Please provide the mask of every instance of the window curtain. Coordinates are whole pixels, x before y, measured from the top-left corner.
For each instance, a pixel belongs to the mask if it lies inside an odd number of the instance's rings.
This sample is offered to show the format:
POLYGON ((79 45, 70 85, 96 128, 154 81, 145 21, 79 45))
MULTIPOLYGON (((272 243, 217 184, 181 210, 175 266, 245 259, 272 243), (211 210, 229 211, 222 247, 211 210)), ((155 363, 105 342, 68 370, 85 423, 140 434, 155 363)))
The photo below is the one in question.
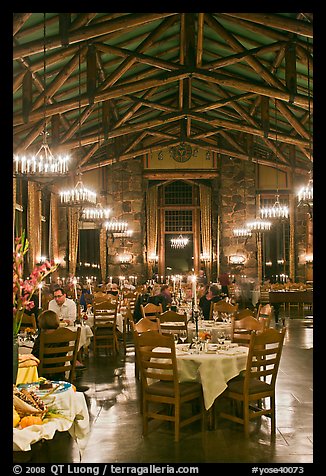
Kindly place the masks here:
POLYGON ((79 217, 79 210, 74 208, 69 207, 68 210, 68 250, 69 270, 68 268, 69 274, 74 276, 76 272, 77 257, 78 245, 79 231, 78 227, 79 217))
POLYGON ((41 192, 38 188, 37 183, 28 181, 28 201, 27 224, 27 237, 29 241, 28 264, 29 268, 29 272, 31 272, 38 260, 38 258, 41 254, 41 192))
POLYGON ((100 258, 101 276, 102 282, 105 283, 106 281, 107 256, 106 249, 106 238, 107 240, 106 234, 106 230, 105 228, 101 228, 99 237, 100 245, 100 258))
POLYGON ((201 243, 202 253, 210 259, 206 261, 206 272, 208 280, 210 282, 211 272, 212 246, 212 230, 211 207, 211 188, 202 184, 199 185, 200 197, 200 218, 201 234, 200 232, 201 239, 201 243))
POLYGON ((147 212, 146 216, 147 234, 147 257, 148 269, 149 275, 151 272, 151 265, 149 261, 150 258, 157 255, 157 235, 158 237, 157 228, 157 204, 158 200, 157 195, 157 187, 153 186, 147 190, 146 201, 146 206, 147 212))
POLYGON ((55 260, 59 258, 59 245, 58 247, 59 239, 59 234, 58 225, 59 221, 58 204, 58 195, 51 192, 50 201, 50 214, 49 221, 50 219, 49 234, 49 258, 55 260))

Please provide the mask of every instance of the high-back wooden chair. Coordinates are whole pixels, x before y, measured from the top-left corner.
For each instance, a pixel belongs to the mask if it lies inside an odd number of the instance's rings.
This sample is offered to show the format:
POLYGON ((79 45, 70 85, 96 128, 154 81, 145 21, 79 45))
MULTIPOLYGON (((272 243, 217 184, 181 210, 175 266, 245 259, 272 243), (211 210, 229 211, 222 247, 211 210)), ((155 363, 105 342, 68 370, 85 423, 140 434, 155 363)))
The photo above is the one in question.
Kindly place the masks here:
POLYGON ((241 416, 225 411, 221 412, 219 416, 243 425, 245 435, 249 436, 249 424, 252 419, 258 418, 264 415, 271 418, 271 433, 275 434, 276 425, 275 408, 275 387, 283 346, 286 327, 280 331, 270 328, 258 334, 252 334, 250 338, 249 350, 246 369, 241 378, 237 377, 228 382, 228 386, 224 393, 222 394, 224 398, 242 403, 242 414, 241 416))
POLYGON ((20 325, 20 330, 25 331, 26 328, 29 328, 36 332, 37 328, 37 327, 35 315, 33 312, 31 315, 24 313, 22 317, 21 326, 20 325))
POLYGON ((218 312, 219 318, 218 316, 218 320, 222 320, 222 313, 226 313, 230 315, 234 315, 237 312, 238 308, 238 304, 234 305, 224 300, 219 300, 221 301, 213 302, 211 303, 209 320, 213 318, 213 312, 218 312))
POLYGON ((258 307, 257 315, 257 319, 264 324, 264 328, 269 328, 271 323, 272 313, 273 309, 271 305, 268 303, 264 305, 260 304, 258 307))
POLYGON ((141 304, 140 307, 142 317, 147 317, 151 318, 151 317, 155 318, 163 312, 163 308, 161 303, 160 303, 157 305, 156 305, 152 303, 146 303, 145 305, 141 304))
POLYGON ((175 333, 180 334, 180 332, 186 332, 187 340, 188 340, 187 313, 180 313, 171 310, 167 310, 159 315, 161 330, 162 334, 168 334, 175 333))
POLYGON ((42 331, 40 337, 40 348, 39 357, 40 363, 38 367, 38 374, 40 376, 54 380, 56 378, 56 374, 62 374, 62 378, 70 382, 75 381, 75 368, 79 344, 81 329, 79 326, 76 331, 61 327, 50 332, 46 332, 42 331))
POLYGON ((113 357, 115 357, 119 347, 118 342, 116 326, 118 303, 107 300, 108 301, 94 302, 93 307, 94 318, 93 335, 93 343, 94 355, 101 349, 105 349, 106 353, 109 349, 112 353, 113 357))
MULTIPOLYGON (((150 319, 150 318, 146 317, 142 318, 137 322, 132 321, 131 324, 133 335, 134 345, 135 343, 135 339, 134 335, 135 333, 140 334, 144 332, 151 331, 161 332, 160 322, 159 318, 154 318, 150 319)), ((138 366, 137 349, 135 344, 135 376, 138 380, 139 378, 139 370, 138 366)))
POLYGON ((146 436, 149 430, 149 421, 153 419, 156 420, 170 422, 174 423, 174 440, 177 442, 180 438, 180 429, 192 423, 197 420, 201 420, 203 425, 204 417, 202 387, 200 383, 196 382, 187 382, 179 383, 178 376, 178 372, 174 340, 172 335, 163 335, 156 331, 150 331, 139 334, 135 332, 135 345, 137 349, 138 364, 141 373, 142 391, 142 405, 143 435, 146 436), (186 403, 197 403, 197 405, 192 405, 193 412, 185 417, 183 411, 186 403), (166 352, 158 351, 158 347, 166 349, 166 352))
POLYGON ((232 316, 231 321, 231 341, 239 344, 248 346, 249 344, 251 335, 253 331, 262 332, 264 328, 264 324, 258 321, 259 320, 252 316, 246 316, 241 319, 236 319, 235 316, 232 316))
POLYGON ((246 309, 241 309, 241 310, 236 312, 235 314, 235 318, 239 320, 240 319, 245 318, 243 317, 249 316, 256 317, 255 312, 252 310, 248 308, 244 308, 246 309))

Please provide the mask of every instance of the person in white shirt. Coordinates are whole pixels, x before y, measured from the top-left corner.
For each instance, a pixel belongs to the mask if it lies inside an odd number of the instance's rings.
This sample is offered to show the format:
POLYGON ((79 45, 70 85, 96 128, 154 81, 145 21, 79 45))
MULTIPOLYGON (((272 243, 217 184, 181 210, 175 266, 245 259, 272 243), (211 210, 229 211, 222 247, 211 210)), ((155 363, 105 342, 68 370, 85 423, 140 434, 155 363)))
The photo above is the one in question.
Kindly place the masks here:
POLYGON ((54 298, 49 303, 48 309, 53 311, 58 315, 60 322, 65 322, 69 325, 73 325, 77 317, 77 308, 75 302, 71 299, 67 298, 66 294, 63 288, 59 287, 55 289, 53 294, 54 298))

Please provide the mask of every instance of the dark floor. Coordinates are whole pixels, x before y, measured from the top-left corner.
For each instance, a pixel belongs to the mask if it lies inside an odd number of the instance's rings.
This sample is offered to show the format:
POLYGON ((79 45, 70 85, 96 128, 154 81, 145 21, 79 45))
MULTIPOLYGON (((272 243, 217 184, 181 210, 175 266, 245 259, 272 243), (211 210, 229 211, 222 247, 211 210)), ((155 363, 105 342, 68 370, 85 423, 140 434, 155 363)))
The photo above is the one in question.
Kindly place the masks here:
MULTIPOLYGON (((195 423, 182 429, 180 442, 175 444, 173 430, 170 426, 161 426, 146 437, 142 438, 142 428, 139 406, 138 384, 134 376, 134 348, 130 341, 125 357, 122 351, 116 361, 105 355, 94 358, 91 350, 86 362, 87 370, 83 371, 78 383, 89 387, 85 392, 90 416, 91 426, 89 439, 85 449, 80 452, 78 447, 67 433, 57 433, 53 441, 35 444, 32 451, 23 456, 31 462, 40 463, 48 462, 55 463, 199 463, 288 463, 293 464, 313 462, 313 322, 310 310, 305 310, 305 317, 296 316, 295 309, 291 307, 291 317, 285 316, 287 331, 277 382, 277 428, 275 441, 270 438, 270 420, 264 417, 259 421, 251 423, 251 434, 248 440, 244 438, 242 429, 239 425, 219 418, 217 413, 215 430, 200 431, 199 424, 195 423)), ((217 411, 223 404, 222 400, 217 406, 217 411)))

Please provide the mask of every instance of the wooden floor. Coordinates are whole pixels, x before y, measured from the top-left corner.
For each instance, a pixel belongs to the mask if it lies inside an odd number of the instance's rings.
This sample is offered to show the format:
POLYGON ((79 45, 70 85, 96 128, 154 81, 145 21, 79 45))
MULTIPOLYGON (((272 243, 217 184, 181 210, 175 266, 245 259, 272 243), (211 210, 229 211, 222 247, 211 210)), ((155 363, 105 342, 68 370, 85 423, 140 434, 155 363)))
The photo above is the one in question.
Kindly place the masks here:
MULTIPOLYGON (((139 409, 139 387, 134 375, 134 348, 130 340, 126 355, 121 352, 116 361, 105 355, 94 358, 91 350, 86 362, 87 368, 77 382, 88 387, 84 393, 87 400, 91 423, 90 439, 82 452, 67 433, 57 433, 54 440, 35 444, 32 451, 22 456, 25 461, 40 463, 63 463, 67 462, 84 463, 260 463, 288 463, 293 464, 313 462, 313 321, 307 309, 304 317, 297 317, 291 308, 291 318, 285 316, 287 331, 277 384, 277 429, 275 441, 270 436, 270 420, 264 417, 260 421, 251 423, 251 436, 245 440, 241 426, 218 417, 216 429, 201 431, 197 422, 182 429, 180 443, 174 443, 172 428, 164 424, 143 439, 141 420, 139 409)), ((216 406, 218 410, 223 401, 216 406)))

